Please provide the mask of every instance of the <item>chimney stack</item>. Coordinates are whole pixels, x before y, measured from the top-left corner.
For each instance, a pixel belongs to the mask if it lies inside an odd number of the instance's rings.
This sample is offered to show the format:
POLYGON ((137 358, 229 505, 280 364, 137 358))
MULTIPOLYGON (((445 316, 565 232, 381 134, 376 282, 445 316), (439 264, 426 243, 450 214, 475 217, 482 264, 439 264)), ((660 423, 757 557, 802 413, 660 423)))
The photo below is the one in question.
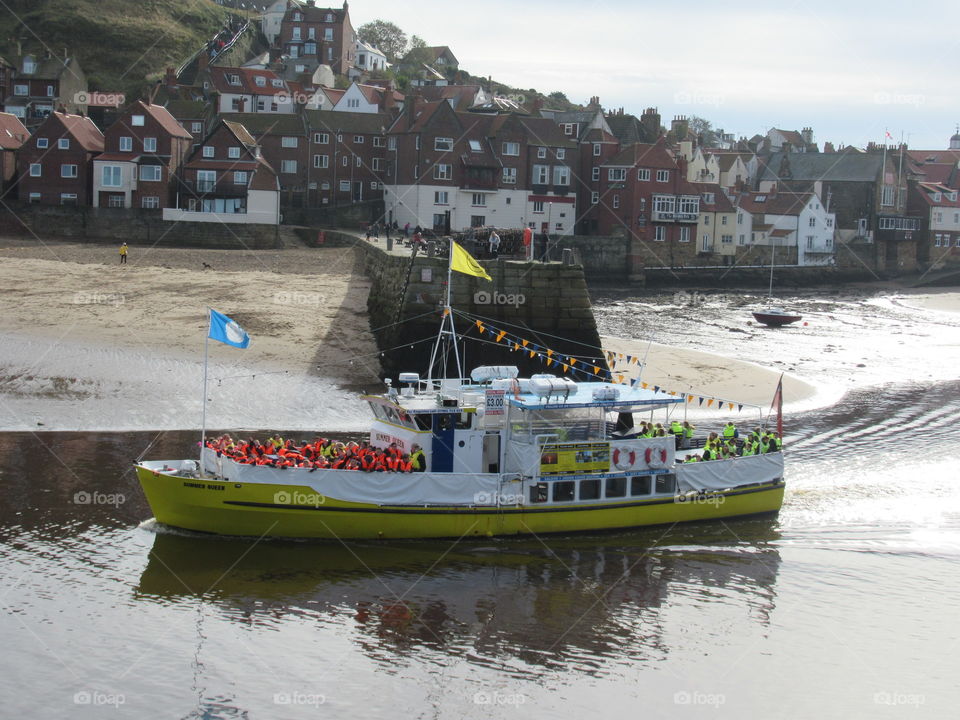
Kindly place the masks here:
POLYGON ((167 87, 172 89, 177 87, 178 81, 175 71, 174 67, 167 67, 165 73, 164 79, 164 83, 167 87))

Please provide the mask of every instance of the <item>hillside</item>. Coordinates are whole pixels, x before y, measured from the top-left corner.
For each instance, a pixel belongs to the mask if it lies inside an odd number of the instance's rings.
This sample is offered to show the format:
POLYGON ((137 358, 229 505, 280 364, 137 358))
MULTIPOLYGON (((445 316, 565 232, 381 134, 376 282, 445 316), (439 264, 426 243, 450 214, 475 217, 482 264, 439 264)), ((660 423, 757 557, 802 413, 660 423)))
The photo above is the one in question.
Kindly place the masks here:
POLYGON ((11 61, 17 54, 16 40, 20 40, 24 52, 42 53, 47 49, 60 56, 66 51, 76 57, 87 76, 90 89, 125 92, 130 98, 137 97, 145 85, 147 76, 162 73, 166 65, 178 66, 209 39, 223 23, 232 11, 207 0, 8 0, 0 10, 0 54, 11 61))

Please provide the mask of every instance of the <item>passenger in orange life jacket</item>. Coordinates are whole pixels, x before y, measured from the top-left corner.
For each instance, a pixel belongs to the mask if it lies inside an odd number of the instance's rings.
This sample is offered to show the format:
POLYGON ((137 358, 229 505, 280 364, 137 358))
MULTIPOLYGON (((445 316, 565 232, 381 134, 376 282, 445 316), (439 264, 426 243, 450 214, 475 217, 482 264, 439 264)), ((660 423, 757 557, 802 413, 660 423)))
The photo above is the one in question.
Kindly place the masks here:
POLYGON ((369 452, 365 452, 361 457, 360 463, 361 465, 361 469, 367 472, 369 472, 373 470, 375 466, 376 462, 375 458, 373 454, 369 452))
POLYGON ((412 471, 412 466, 410 456, 405 454, 400 458, 398 467, 399 471, 408 473, 412 471))

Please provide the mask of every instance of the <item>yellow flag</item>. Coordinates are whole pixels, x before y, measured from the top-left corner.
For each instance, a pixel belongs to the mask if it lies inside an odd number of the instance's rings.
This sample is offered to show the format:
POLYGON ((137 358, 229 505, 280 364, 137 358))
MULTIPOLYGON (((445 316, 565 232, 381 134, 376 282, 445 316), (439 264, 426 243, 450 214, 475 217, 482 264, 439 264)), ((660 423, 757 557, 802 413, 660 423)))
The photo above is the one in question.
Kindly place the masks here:
POLYGON ((452 245, 453 252, 450 266, 452 270, 465 274, 483 278, 487 280, 492 280, 482 266, 464 249, 458 244, 454 242, 452 245))

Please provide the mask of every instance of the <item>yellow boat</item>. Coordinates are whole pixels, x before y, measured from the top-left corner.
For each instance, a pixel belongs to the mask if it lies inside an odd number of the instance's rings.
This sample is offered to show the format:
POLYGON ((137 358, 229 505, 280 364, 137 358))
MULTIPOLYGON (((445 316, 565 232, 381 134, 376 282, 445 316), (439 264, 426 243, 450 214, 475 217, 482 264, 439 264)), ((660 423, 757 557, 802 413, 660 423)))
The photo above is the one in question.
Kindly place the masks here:
POLYGON ((140 461, 135 470, 157 521, 178 528, 227 535, 339 539, 451 538, 559 533, 604 530, 775 513, 781 508, 784 493, 783 460, 780 452, 693 463, 678 462, 683 445, 701 446, 697 438, 643 437, 634 424, 634 413, 663 412, 667 421, 684 399, 665 392, 603 381, 576 382, 546 373, 520 379, 518 367, 482 365, 463 378, 450 301, 451 270, 484 276, 483 268, 460 265, 466 252, 451 243, 446 305, 429 367, 447 369, 449 356, 457 359, 455 379, 421 379, 417 373, 399 374, 400 391, 388 380, 385 394, 366 397, 373 414, 369 443, 374 448, 396 447, 408 455, 419 444, 424 456, 422 472, 366 472, 355 470, 246 464, 204 445, 199 460, 140 461))
POLYGON ((467 382, 422 381, 413 373, 400 374, 404 389, 366 398, 374 414, 370 435, 371 446, 384 448, 394 443, 407 454, 415 443, 424 449, 426 471, 409 473, 262 466, 241 463, 206 447, 200 460, 142 461, 135 466, 137 474, 157 521, 174 527, 227 535, 341 539, 457 537, 565 533, 717 519, 778 512, 782 504, 784 489, 782 452, 693 463, 676 462, 684 453, 673 436, 646 438, 631 430, 633 412, 675 409, 682 400, 661 392, 603 382, 578 383, 545 374, 522 380, 513 367, 480 367, 467 382))

